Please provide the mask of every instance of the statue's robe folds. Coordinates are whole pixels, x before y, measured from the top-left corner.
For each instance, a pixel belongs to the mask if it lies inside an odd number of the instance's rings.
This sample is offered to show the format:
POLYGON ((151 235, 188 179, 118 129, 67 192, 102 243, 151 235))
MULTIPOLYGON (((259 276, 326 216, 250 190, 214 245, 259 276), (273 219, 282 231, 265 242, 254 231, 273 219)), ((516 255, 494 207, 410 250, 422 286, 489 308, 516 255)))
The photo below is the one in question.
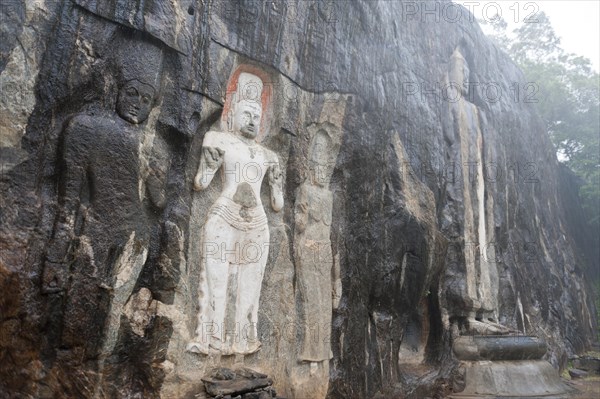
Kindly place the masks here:
POLYGON ((223 191, 208 212, 206 221, 203 226, 200 241, 202 257, 201 268, 205 280, 201 287, 200 311, 195 340, 188 348, 194 352, 207 353, 211 350, 218 351, 222 354, 247 354, 255 352, 260 346, 257 333, 258 311, 261 287, 269 251, 269 231, 266 214, 260 199, 260 187, 268 169, 278 161, 273 152, 257 144, 248 144, 232 133, 209 131, 203 140, 203 148, 219 149, 223 155, 223 163, 215 168, 207 167, 204 178, 212 179, 212 175, 220 166, 223 183, 223 191))
POLYGON ((132 292, 148 253, 148 231, 147 220, 140 196, 139 130, 137 126, 132 125, 115 115, 90 115, 80 114, 72 118, 65 129, 63 138, 62 171, 59 201, 61 207, 54 240, 64 240, 62 247, 70 247, 69 253, 60 260, 69 271, 70 277, 66 290, 63 335, 63 345, 70 347, 84 347, 88 357, 106 356, 110 354, 116 340, 122 308, 132 292))
POLYGON ((328 189, 307 183, 305 183, 298 188, 296 198, 296 228, 295 241, 297 284, 302 305, 301 320, 301 325, 303 336, 299 359, 303 361, 318 362, 331 359, 332 355, 330 347, 331 324, 332 318, 332 280, 333 258, 330 237, 330 233, 332 218, 332 194, 328 189), (298 224, 302 226, 299 231, 298 224))

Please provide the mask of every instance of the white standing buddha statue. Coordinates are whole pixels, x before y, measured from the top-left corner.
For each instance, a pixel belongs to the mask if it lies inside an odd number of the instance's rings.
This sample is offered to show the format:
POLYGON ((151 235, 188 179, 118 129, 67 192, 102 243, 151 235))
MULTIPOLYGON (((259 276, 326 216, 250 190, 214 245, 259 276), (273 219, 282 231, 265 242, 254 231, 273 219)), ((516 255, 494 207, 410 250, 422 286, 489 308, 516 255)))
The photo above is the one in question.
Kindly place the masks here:
POLYGON ((220 169, 223 187, 219 197, 209 209, 200 239, 202 257, 201 266, 205 280, 201 290, 200 309, 195 337, 187 347, 189 351, 203 354, 218 353, 225 355, 253 353, 260 349, 257 330, 259 302, 263 277, 269 252, 269 230, 266 216, 260 197, 261 186, 265 175, 270 188, 271 205, 274 211, 279 211, 283 208, 282 175, 277 155, 257 142, 262 114, 261 96, 263 85, 261 78, 243 71, 239 76, 236 90, 232 95, 227 121, 228 129, 207 132, 203 140, 200 164, 194 180, 194 189, 199 191, 207 188, 220 169))

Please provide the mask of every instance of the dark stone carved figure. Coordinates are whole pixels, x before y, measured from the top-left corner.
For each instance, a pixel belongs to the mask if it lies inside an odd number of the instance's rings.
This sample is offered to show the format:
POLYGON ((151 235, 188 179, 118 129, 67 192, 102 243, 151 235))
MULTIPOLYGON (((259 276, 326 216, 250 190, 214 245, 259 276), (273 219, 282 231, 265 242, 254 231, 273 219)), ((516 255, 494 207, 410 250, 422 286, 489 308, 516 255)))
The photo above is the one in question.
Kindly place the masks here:
MULTIPOLYGON (((82 348, 85 359, 100 359, 98 367, 100 372, 104 361, 111 353, 117 340, 123 307, 133 291, 139 274, 147 258, 149 234, 148 221, 142 201, 142 177, 140 151, 143 126, 154 106, 157 95, 156 82, 147 83, 137 79, 130 79, 121 84, 116 105, 116 112, 82 113, 71 118, 64 129, 62 141, 62 165, 59 193, 60 208, 53 235, 47 250, 41 290, 46 293, 64 292, 66 298, 64 307, 61 345, 66 348, 82 348)), ((160 185, 161 179, 151 170, 148 174, 146 185, 148 196, 158 207, 164 206, 164 194, 160 185)))

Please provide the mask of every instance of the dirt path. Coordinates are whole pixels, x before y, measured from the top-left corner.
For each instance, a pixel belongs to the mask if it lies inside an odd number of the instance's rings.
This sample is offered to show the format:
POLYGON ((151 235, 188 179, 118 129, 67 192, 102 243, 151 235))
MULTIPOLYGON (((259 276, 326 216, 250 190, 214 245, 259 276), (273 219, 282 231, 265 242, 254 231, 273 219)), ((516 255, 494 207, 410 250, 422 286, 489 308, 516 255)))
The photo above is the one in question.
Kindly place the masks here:
POLYGON ((569 381, 569 384, 579 390, 579 393, 572 394, 571 398, 578 399, 600 399, 600 377, 595 377, 582 380, 575 380, 569 381))

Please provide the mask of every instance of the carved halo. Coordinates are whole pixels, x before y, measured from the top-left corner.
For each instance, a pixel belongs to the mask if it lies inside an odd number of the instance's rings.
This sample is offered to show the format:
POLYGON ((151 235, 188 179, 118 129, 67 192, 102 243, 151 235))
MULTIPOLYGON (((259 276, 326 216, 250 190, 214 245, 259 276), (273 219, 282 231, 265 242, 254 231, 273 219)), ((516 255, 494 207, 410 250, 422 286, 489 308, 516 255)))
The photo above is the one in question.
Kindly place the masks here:
POLYGON ((259 143, 265 138, 271 120, 272 110, 272 86, 270 83, 270 76, 256 66, 243 64, 239 66, 233 73, 228 82, 225 102, 221 118, 221 129, 226 130, 232 109, 233 104, 241 99, 247 99, 260 101, 262 109, 262 114, 260 128, 255 141, 259 143))

